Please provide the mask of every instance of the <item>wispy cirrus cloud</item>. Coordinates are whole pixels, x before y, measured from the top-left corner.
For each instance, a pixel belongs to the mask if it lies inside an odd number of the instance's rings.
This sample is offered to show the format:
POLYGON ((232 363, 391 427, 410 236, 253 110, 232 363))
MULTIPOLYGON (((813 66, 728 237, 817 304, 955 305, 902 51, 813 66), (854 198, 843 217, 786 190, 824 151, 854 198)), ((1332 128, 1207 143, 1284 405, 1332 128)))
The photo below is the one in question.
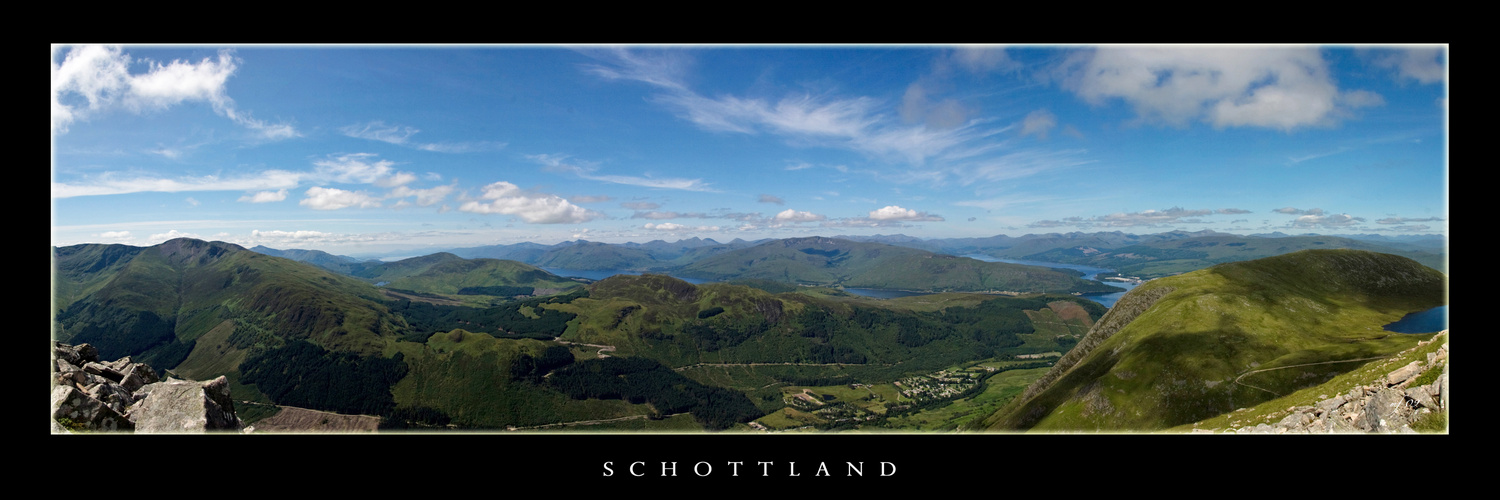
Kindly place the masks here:
MULTIPOLYGON (((928 84, 920 81, 909 86, 899 103, 870 96, 840 96, 830 93, 793 92, 778 98, 728 95, 705 96, 687 85, 686 70, 690 65, 690 52, 613 49, 588 53, 599 62, 585 66, 585 71, 612 80, 645 82, 657 91, 647 99, 703 129, 716 132, 774 135, 797 147, 829 147, 849 150, 903 166, 892 171, 866 171, 899 183, 916 179, 937 184, 953 179, 955 170, 990 170, 998 177, 1031 175, 1043 169, 1022 170, 1009 175, 998 172, 1015 164, 995 161, 997 154, 1026 152, 999 139, 998 135, 1013 126, 999 124, 993 119, 976 117, 974 110, 951 98, 933 100, 928 84), (917 176, 905 175, 914 166, 921 170, 917 176)), ((1016 69, 1002 47, 964 47, 941 60, 947 66, 961 65, 977 72, 1016 69)), ((1047 129, 1044 116, 1033 117, 1031 134, 1047 129)), ((787 165, 786 170, 806 169, 809 163, 787 165)))
POLYGON ((88 120, 94 114, 118 111, 141 113, 161 110, 187 102, 206 102, 219 114, 242 126, 255 131, 260 138, 274 140, 286 139, 301 136, 291 124, 274 124, 255 119, 237 108, 226 92, 226 83, 238 68, 238 62, 230 50, 220 50, 216 58, 205 58, 196 63, 178 60, 166 64, 142 59, 149 69, 144 73, 132 73, 128 70, 135 61, 118 46, 84 45, 69 48, 62 61, 58 62, 55 47, 51 65, 51 127, 55 133, 66 133, 75 122, 88 120))
POLYGON ((550 171, 568 173, 584 179, 632 186, 705 192, 717 192, 701 179, 671 178, 659 178, 647 176, 603 175, 596 174, 597 166, 589 163, 569 160, 567 155, 536 154, 525 157, 545 166, 550 171))
POLYGON ((379 141, 425 151, 445 153, 462 153, 499 150, 505 148, 509 143, 494 141, 462 142, 419 142, 411 140, 412 136, 421 131, 409 126, 389 125, 380 120, 341 127, 340 132, 349 137, 379 141))
POLYGON ((76 182, 53 182, 51 192, 53 198, 63 198, 148 192, 227 191, 249 191, 294 188, 308 177, 309 173, 280 170, 266 170, 259 173, 226 177, 215 175, 167 178, 127 173, 107 172, 87 177, 76 182))

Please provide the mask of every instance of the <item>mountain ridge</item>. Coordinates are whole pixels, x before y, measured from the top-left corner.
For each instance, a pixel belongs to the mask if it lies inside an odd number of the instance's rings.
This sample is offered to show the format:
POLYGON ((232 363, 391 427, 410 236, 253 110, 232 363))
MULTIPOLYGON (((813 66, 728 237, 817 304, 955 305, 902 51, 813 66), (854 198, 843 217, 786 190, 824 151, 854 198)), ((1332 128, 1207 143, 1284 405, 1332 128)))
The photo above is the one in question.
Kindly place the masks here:
POLYGON ((1446 276, 1400 256, 1353 250, 1308 250, 1247 262, 1229 263, 1175 277, 1152 280, 1129 292, 1095 325, 1080 343, 1010 406, 985 420, 990 429, 1106 430, 1145 431, 1197 421, 1266 399, 1267 392, 1291 390, 1307 380, 1286 378, 1295 374, 1315 380, 1334 368, 1285 370, 1251 388, 1235 377, 1255 368, 1345 362, 1344 372, 1370 356, 1386 355, 1416 343, 1417 337, 1381 331, 1381 326, 1411 312, 1446 303, 1446 276))

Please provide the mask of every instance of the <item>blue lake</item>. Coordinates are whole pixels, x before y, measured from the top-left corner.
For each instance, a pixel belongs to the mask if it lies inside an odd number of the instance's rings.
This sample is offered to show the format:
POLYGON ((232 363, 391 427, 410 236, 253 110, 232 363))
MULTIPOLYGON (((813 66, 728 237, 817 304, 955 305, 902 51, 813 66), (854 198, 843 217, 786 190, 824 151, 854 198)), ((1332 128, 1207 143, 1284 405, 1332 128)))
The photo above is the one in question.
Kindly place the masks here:
MULTIPOLYGON (((972 254, 964 256, 987 262, 999 262, 1043 267, 1071 269, 1084 273, 1083 279, 1093 280, 1098 274, 1114 272, 1114 270, 1088 266, 1024 260, 998 259, 984 254, 972 254)), ((1083 294, 1082 297, 1095 301, 1107 307, 1111 307, 1126 293, 1138 285, 1134 283, 1106 280, 1101 282, 1108 285, 1121 288, 1121 292, 1105 293, 1095 293, 1083 294)))
POLYGON ((1408 314, 1399 321, 1385 325, 1384 329, 1392 332, 1413 334, 1418 333, 1430 333, 1440 331, 1448 328, 1448 306, 1444 305, 1421 312, 1408 314))

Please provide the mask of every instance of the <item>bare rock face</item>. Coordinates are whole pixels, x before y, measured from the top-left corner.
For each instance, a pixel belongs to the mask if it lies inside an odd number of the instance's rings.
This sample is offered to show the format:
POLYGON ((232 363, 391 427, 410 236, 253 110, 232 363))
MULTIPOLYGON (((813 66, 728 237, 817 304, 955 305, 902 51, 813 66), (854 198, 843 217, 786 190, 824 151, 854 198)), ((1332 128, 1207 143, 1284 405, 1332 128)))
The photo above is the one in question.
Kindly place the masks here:
POLYGON ((229 396, 228 383, 225 377, 221 376, 211 381, 200 382, 172 379, 147 385, 135 392, 141 399, 130 411, 129 416, 134 424, 137 433, 193 433, 217 430, 236 430, 242 427, 229 396))
POLYGON ((51 403, 52 433, 128 431, 147 433, 198 433, 223 430, 236 431, 243 425, 235 413, 225 376, 206 382, 175 380, 159 381, 154 370, 145 364, 132 362, 129 357, 114 361, 99 361, 97 350, 88 344, 73 346, 54 342, 51 403))

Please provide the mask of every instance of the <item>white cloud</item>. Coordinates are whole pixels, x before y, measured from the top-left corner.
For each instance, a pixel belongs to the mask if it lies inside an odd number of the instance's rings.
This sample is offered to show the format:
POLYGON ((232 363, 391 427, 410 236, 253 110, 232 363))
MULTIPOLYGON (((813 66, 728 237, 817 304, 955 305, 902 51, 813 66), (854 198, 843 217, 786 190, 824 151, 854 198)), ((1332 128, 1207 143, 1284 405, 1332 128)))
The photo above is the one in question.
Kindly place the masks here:
POLYGON ((286 199, 288 192, 285 188, 277 191, 262 191, 240 197, 238 201, 242 202, 259 203, 278 202, 286 199))
POLYGON ((1292 227, 1305 228, 1317 227, 1332 228, 1342 228, 1360 224, 1364 222, 1365 218, 1352 216, 1345 214, 1334 214, 1332 215, 1304 215, 1297 218, 1292 222, 1292 227))
POLYGON ((307 189, 304 199, 298 204, 319 210, 336 210, 350 207, 367 208, 381 207, 379 199, 359 191, 349 191, 333 188, 315 187, 307 189))
POLYGON ((569 201, 576 203, 598 203, 611 201, 615 198, 605 195, 580 195, 569 197, 569 201))
POLYGON ((645 229, 659 231, 673 232, 696 231, 700 232, 707 231, 716 231, 720 230, 720 226, 688 226, 670 222, 657 224, 653 223, 648 223, 642 226, 645 229))
POLYGON ((299 135, 291 125, 266 123, 238 110, 225 91, 226 82, 238 68, 237 63, 230 50, 220 50, 216 58, 204 58, 198 64, 177 60, 164 64, 144 59, 148 69, 145 74, 132 74, 128 71, 133 59, 117 46, 84 45, 70 48, 60 64, 54 59, 51 63, 51 128, 58 133, 66 133, 73 122, 86 119, 92 114, 117 109, 135 113, 165 109, 186 102, 208 102, 215 112, 241 125, 256 131, 265 139, 285 139, 299 135), (85 108, 76 103, 80 98, 88 103, 85 108))
POLYGON ((1219 127, 1253 126, 1285 130, 1332 123, 1348 105, 1371 105, 1371 93, 1340 93, 1317 47, 1171 47, 1105 47, 1073 54, 1059 69, 1064 87, 1097 106, 1117 97, 1129 103, 1142 121, 1182 126, 1198 120, 1219 127))
POLYGON ((107 231, 96 235, 96 236, 106 243, 130 243, 132 239, 131 231, 107 231))
POLYGON ((760 203, 772 203, 780 205, 784 205, 784 200, 781 198, 773 195, 765 194, 760 194, 758 201, 760 203))
POLYGON ((1021 135, 1036 135, 1044 139, 1047 138, 1049 131, 1057 125, 1057 120, 1056 116, 1046 109, 1042 109, 1031 112, 1027 115, 1022 123, 1021 135))
POLYGON ((580 223, 602 217, 602 214, 579 207, 558 196, 546 194, 524 192, 512 183, 501 181, 485 186, 481 198, 487 202, 469 201, 461 205, 459 210, 472 213, 514 215, 529 223, 549 224, 564 223, 580 223))
POLYGON ((182 238, 205 239, 204 237, 194 233, 180 232, 174 229, 164 233, 153 234, 147 237, 147 245, 155 245, 173 239, 182 238))
POLYGON ((870 212, 867 218, 878 221, 943 221, 943 217, 930 215, 925 212, 921 212, 892 205, 881 208, 870 212))
POLYGON ((826 216, 803 211, 797 211, 792 209, 788 209, 779 213, 773 217, 774 221, 779 223, 792 222, 812 222, 826 220, 826 216))
POLYGON ((373 184, 382 187, 394 187, 403 185, 416 180, 416 176, 412 173, 395 171, 391 168, 395 163, 388 160, 380 160, 372 163, 366 160, 377 155, 370 153, 356 153, 343 155, 314 162, 318 174, 328 181, 348 183, 373 184))
POLYGON ((661 204, 650 202, 622 202, 620 205, 624 208, 635 210, 652 210, 660 208, 661 204))
POLYGON ((991 46, 974 45, 958 47, 952 55, 951 59, 967 69, 977 73, 996 71, 1001 72, 1012 72, 1022 69, 1022 64, 1010 58, 1004 48, 1000 46, 991 46))
POLYGON ((455 186, 450 185, 448 186, 442 186, 426 189, 415 189, 404 186, 399 186, 389 192, 386 198, 395 198, 416 197, 416 204, 420 206, 430 206, 441 202, 451 193, 456 190, 455 186))
POLYGON ((1383 52, 1375 58, 1374 63, 1380 67, 1395 70, 1399 80, 1415 80, 1422 84, 1438 83, 1446 79, 1445 54, 1442 47, 1417 47, 1397 49, 1383 52))

